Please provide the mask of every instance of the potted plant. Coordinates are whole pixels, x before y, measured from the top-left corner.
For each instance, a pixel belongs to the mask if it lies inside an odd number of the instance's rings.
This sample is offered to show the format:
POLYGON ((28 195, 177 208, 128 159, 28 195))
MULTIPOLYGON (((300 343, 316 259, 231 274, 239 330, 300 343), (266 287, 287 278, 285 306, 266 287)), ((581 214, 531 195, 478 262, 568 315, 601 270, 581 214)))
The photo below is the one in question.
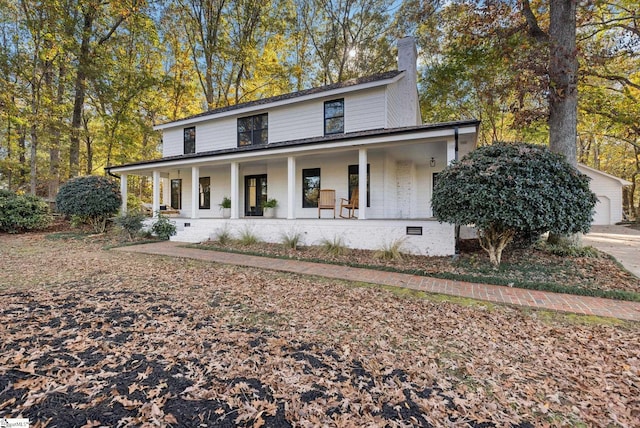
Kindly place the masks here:
POLYGON ((225 196, 222 200, 222 201, 219 205, 219 206, 222 211, 224 219, 225 218, 229 218, 231 214, 231 200, 229 197, 225 196))
POLYGON ((273 199, 268 199, 263 205, 263 217, 266 218, 273 218, 275 215, 275 209, 277 206, 277 200, 272 198, 273 199))

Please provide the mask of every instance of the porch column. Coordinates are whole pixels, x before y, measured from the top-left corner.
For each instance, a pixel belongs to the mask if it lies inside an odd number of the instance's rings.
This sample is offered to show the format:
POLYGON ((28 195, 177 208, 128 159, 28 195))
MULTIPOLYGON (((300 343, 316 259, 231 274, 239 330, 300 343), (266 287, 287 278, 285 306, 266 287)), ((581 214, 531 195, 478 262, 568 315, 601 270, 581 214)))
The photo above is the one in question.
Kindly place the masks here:
POLYGON ((447 143, 447 161, 446 165, 448 165, 453 161, 454 161, 456 156, 455 149, 455 140, 448 140, 447 143))
POLYGON ((160 209, 160 172, 157 170, 153 170, 153 188, 152 207, 153 217, 157 217, 158 213, 160 209))
POLYGON ((239 162, 231 162, 231 187, 230 191, 231 205, 231 219, 238 219, 240 214, 240 209, 239 211, 240 204, 239 197, 240 199, 239 184, 239 162))
POLYGON ((122 173, 124 174, 121 174, 120 187, 122 201, 121 208, 121 214, 124 215, 127 213, 127 192, 128 188, 127 183, 127 174, 122 173))
POLYGON ((295 209, 296 181, 296 158, 291 156, 286 160, 288 161, 287 180, 288 187, 287 200, 287 219, 295 219, 295 209))
POLYGON ((367 150, 368 149, 362 148, 359 151, 359 191, 358 219, 362 220, 366 219, 367 191, 367 165, 368 161, 367 150))
POLYGON ((191 208, 191 218, 195 219, 199 217, 199 167, 193 165, 192 170, 192 175, 191 179, 192 183, 191 208))

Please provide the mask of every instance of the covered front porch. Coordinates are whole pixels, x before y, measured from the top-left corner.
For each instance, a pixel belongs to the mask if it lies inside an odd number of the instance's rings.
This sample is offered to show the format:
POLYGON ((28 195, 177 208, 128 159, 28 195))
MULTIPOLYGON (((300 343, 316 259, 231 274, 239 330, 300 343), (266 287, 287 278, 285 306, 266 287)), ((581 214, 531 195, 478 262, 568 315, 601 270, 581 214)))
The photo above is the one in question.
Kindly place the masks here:
MULTIPOLYGON (((263 204, 272 198, 278 202, 274 217, 292 220, 318 217, 317 201, 319 190, 331 189, 335 191, 336 216, 340 215, 340 199, 349 200, 355 189, 361 197, 355 214, 358 220, 381 219, 432 218, 430 202, 435 176, 456 157, 456 145, 454 140, 424 140, 384 145, 334 148, 323 146, 296 152, 295 148, 279 153, 254 152, 200 159, 188 159, 161 162, 121 173, 121 193, 126 202, 128 173, 152 177, 152 212, 156 215, 165 207, 179 211, 178 217, 191 219, 208 218, 223 218, 224 213, 219 204, 227 197, 231 200, 230 219, 259 217, 263 215, 263 204), (366 171, 366 180, 360 180, 362 172, 366 171)), ((322 210, 322 217, 333 217, 332 211, 322 210)), ((121 210, 125 213, 128 208, 125 201, 121 210)))

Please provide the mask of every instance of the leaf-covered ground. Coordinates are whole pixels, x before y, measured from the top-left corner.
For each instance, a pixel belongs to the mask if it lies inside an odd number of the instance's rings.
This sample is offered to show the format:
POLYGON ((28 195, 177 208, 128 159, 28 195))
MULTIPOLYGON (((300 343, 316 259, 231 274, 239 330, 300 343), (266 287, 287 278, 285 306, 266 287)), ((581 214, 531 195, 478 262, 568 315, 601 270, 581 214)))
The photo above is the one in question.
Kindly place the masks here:
POLYGON ((386 290, 351 283, 187 260, 109 251, 96 239, 51 240, 42 235, 0 236, 0 338, 0 417, 28 417, 36 427, 119 426, 515 426, 636 426, 640 416, 640 324, 560 315, 386 290))

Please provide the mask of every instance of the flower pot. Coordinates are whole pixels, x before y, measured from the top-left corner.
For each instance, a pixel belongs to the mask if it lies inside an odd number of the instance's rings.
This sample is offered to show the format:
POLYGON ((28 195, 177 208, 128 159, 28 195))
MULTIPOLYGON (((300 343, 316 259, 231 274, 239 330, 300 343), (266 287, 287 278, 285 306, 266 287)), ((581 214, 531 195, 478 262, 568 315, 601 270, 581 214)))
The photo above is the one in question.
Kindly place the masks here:
POLYGON ((223 219, 224 218, 230 218, 231 214, 231 208, 222 208, 223 219))
POLYGON ((263 217, 266 218, 274 218, 275 214, 275 208, 267 207, 266 206, 263 210, 263 217))

